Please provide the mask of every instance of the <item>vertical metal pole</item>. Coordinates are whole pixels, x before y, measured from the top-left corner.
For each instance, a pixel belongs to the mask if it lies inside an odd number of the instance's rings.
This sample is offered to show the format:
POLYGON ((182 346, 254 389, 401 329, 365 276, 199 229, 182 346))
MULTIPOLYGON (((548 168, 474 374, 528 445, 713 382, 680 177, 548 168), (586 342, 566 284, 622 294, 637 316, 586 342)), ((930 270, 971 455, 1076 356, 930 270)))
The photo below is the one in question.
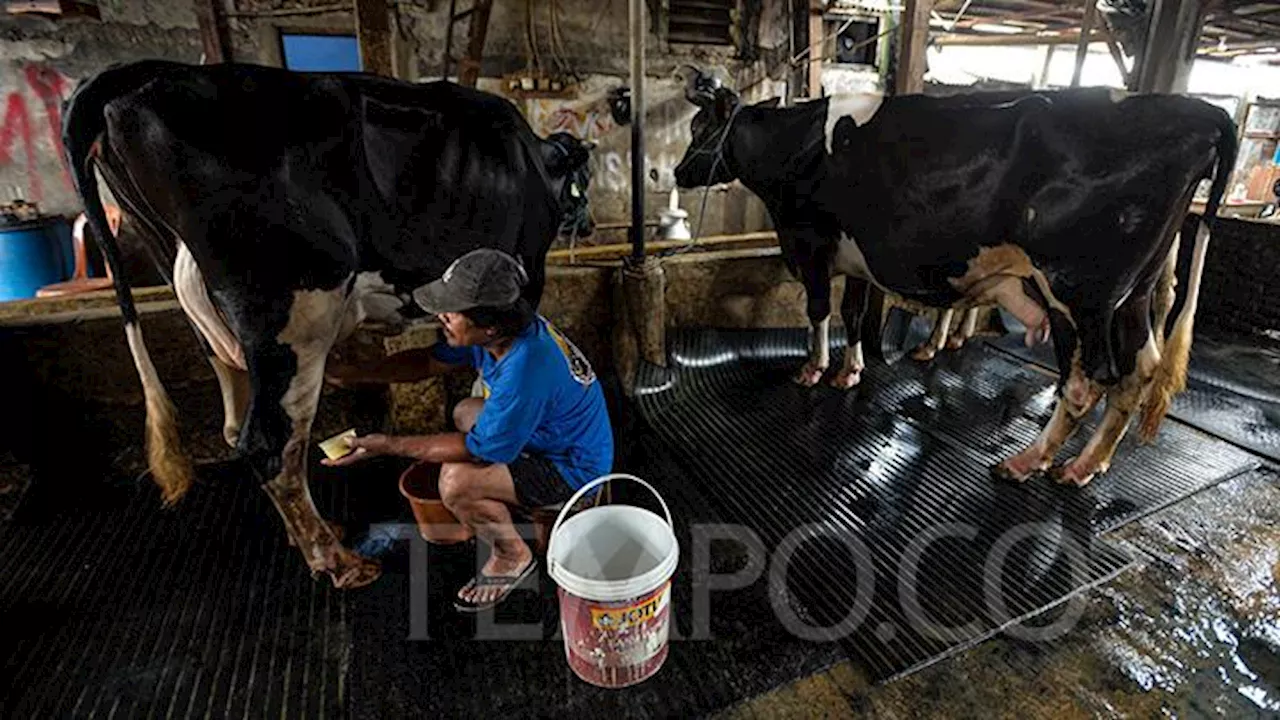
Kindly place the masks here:
POLYGON ((631 76, 630 80, 631 94, 631 239, 633 247, 632 260, 638 264, 645 258, 645 158, 644 135, 645 100, 644 86, 646 25, 645 20, 645 0, 629 0, 631 76))

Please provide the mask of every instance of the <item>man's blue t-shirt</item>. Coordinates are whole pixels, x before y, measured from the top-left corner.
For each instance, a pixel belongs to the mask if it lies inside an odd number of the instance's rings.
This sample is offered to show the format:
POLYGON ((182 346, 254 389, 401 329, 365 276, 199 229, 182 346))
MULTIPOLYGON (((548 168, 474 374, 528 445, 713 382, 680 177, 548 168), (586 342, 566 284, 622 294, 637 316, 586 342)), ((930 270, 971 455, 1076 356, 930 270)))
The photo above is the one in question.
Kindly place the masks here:
POLYGON ((540 455, 551 461, 574 490, 612 470, 614 445, 610 423, 600 384, 585 356, 549 322, 539 316, 513 340, 510 350, 498 361, 481 346, 452 347, 442 341, 431 348, 434 356, 443 363, 469 366, 478 369, 486 401, 474 428, 466 435, 466 444, 473 457, 489 462, 509 464, 524 451, 540 455))

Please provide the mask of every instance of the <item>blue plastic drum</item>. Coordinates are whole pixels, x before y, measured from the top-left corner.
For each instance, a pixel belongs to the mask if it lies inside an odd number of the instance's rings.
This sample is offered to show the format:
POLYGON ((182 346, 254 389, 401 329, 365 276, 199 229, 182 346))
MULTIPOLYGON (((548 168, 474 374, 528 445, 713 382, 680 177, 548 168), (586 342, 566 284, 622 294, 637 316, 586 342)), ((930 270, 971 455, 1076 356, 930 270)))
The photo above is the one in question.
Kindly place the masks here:
POLYGON ((68 279, 74 270, 74 259, 71 252, 70 226, 59 217, 48 217, 24 223, 0 226, 0 301, 34 298, 39 287, 68 279))

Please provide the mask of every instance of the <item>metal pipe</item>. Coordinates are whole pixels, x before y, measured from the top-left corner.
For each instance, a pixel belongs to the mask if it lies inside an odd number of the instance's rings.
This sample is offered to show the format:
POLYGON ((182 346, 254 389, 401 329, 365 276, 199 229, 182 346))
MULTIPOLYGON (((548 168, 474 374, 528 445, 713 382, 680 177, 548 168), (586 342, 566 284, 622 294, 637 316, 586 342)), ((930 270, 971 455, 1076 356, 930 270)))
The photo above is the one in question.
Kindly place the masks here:
MULTIPOLYGON (((622 255, 633 247, 627 243, 587 246, 573 249, 561 248, 549 251, 547 257, 548 262, 565 259, 579 259, 609 257, 622 255)), ((693 245, 698 248, 712 247, 721 245, 766 242, 776 246, 777 236, 775 231, 759 231, 746 233, 709 236, 698 239, 693 245)), ((646 244, 646 251, 653 251, 685 247, 691 245, 689 240, 657 240, 646 244)))
POLYGON ((632 260, 637 263, 643 262, 645 255, 645 160, 644 133, 645 99, 644 87, 646 27, 645 22, 645 0, 630 0, 629 7, 631 76, 630 80, 631 120, 631 224, 632 260))

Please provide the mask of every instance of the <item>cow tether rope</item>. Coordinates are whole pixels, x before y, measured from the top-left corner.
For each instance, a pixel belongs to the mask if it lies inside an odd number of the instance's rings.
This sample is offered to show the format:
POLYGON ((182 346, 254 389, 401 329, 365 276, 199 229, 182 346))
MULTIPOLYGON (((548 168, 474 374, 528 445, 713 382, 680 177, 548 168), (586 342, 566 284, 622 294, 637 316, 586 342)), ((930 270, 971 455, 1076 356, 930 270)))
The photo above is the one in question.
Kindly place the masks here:
POLYGON ((729 134, 737 117, 743 106, 740 101, 732 112, 718 140, 714 151, 707 151, 705 143, 690 153, 694 155, 714 154, 713 162, 704 187, 704 191, 698 218, 697 229, 687 244, 683 246, 659 252, 657 257, 665 257, 686 252, 698 244, 705 218, 705 211, 710 190, 715 173, 723 159, 723 150, 729 134))

